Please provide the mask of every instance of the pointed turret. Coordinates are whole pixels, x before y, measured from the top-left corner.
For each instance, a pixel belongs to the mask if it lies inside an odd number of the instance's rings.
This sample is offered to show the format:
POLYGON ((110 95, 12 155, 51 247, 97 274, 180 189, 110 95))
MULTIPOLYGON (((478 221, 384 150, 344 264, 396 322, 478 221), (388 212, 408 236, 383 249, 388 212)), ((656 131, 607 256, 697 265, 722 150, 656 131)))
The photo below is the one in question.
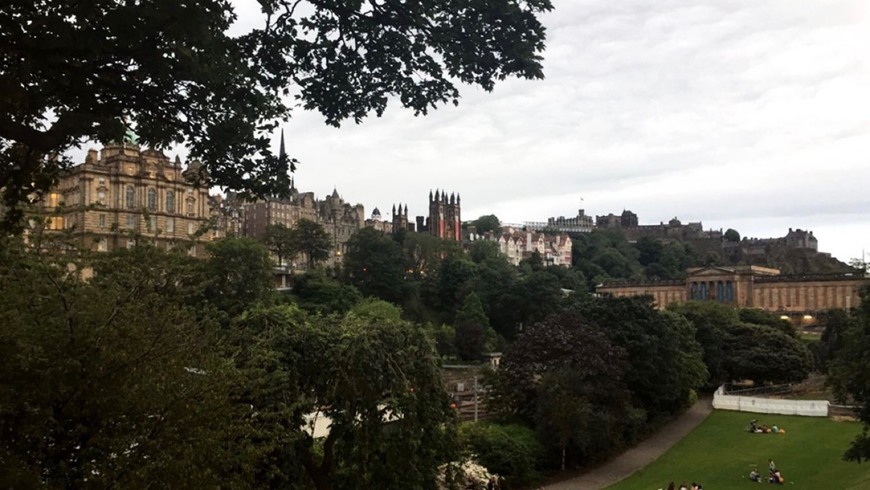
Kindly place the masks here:
POLYGON ((435 203, 436 202, 440 201, 439 190, 436 189, 434 199, 435 203))
POLYGON ((396 206, 397 205, 393 204, 392 209, 392 216, 395 216, 396 214, 396 206))
POLYGON ((429 195, 429 199, 430 205, 433 201, 433 194, 431 189, 430 190, 429 195))
POLYGON ((455 204, 455 194, 453 193, 451 193, 450 198, 450 203, 451 205, 455 204))

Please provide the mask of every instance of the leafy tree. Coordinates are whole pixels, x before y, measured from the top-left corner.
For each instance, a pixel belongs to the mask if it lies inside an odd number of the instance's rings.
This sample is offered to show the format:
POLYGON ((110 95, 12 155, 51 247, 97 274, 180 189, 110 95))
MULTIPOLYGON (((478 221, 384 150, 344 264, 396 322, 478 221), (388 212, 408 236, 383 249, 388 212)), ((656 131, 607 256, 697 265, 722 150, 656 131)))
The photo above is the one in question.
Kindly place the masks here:
POLYGON ((724 233, 723 237, 725 241, 732 242, 739 242, 741 239, 739 232, 730 228, 724 233))
POLYGON ((479 264, 489 261, 495 261, 502 258, 499 249, 498 243, 490 240, 477 240, 472 243, 468 253, 469 257, 474 263, 479 264))
POLYGON ((283 258, 291 258, 298 252, 291 231, 283 224, 277 224, 266 226, 265 243, 268 248, 278 258, 278 266, 283 266, 283 258))
POLYGON ((533 430, 518 424, 499 425, 499 424, 469 423, 461 426, 460 434, 466 447, 470 448, 476 459, 492 473, 496 474, 505 479, 505 485, 509 487, 534 484, 540 477, 537 470, 539 462, 543 455, 543 448, 533 430))
POLYGON ((249 453, 236 445, 235 435, 244 428, 230 403, 230 393, 239 376, 225 361, 218 346, 218 325, 208 308, 192 308, 182 285, 196 273, 184 257, 145 246, 95 257, 51 254, 44 249, 25 250, 19 243, 0 241, 0 379, 0 488, 148 487, 249 486, 248 470, 253 462, 249 453), (87 281, 81 273, 88 270, 97 272, 87 281))
POLYGON ((849 266, 858 271, 865 274, 870 272, 870 268, 866 260, 862 257, 863 258, 851 258, 848 262, 849 266))
POLYGON ((268 303, 272 298, 273 291, 272 262, 266 249, 251 238, 226 238, 207 244, 208 258, 201 262, 202 273, 207 282, 207 286, 204 292, 204 300, 213 304, 232 318, 240 314, 246 309, 258 303, 268 303))
POLYGON ((332 237, 325 231, 321 225, 310 220, 304 219, 300 219, 290 231, 290 239, 294 246, 296 253, 302 253, 306 257, 309 270, 313 268, 317 263, 329 258, 333 243, 332 237))
POLYGON ((526 325, 542 320, 560 309, 563 301, 563 295, 558 277, 545 270, 539 270, 523 277, 516 285, 514 298, 520 300, 515 305, 521 315, 521 319, 526 325))
POLYGON ((756 308, 743 308, 738 310, 738 313, 740 321, 757 325, 763 325, 771 327, 781 331, 786 334, 793 337, 798 338, 798 334, 793 324, 772 312, 756 308))
POLYGON ((334 279, 326 276, 322 271, 313 271, 293 279, 293 294, 300 307, 309 312, 317 314, 347 313, 354 306, 362 300, 362 295, 355 287, 341 283, 334 279))
POLYGON ((57 5, 47 0, 11 0, 0 15, 0 32, 5 33, 0 65, 5 96, 0 103, 0 184, 10 220, 21 216, 15 207, 34 191, 45 192, 68 162, 44 157, 60 154, 84 140, 120 140, 126 123, 135 127, 142 144, 162 147, 184 142, 192 157, 203 160, 202 177, 207 174, 212 184, 259 195, 286 191, 292 161, 269 152, 269 137, 278 119, 286 119, 294 105, 321 112, 329 125, 351 118, 358 123, 371 112, 381 115, 390 99, 421 114, 443 102, 458 103, 457 81, 492 90, 496 81, 511 76, 542 78, 541 56, 545 32, 536 16, 553 8, 549 0, 468 3, 459 10, 451 0, 438 0, 412 5, 275 0, 259 0, 265 19, 261 26, 239 36, 228 31, 238 16, 232 4, 221 0, 118 2, 113 0, 57 5), (292 89, 295 99, 283 99, 292 89))
POLYGON ((630 411, 630 390, 624 379, 627 360, 625 350, 612 344, 601 330, 576 313, 571 312, 552 316, 526 329, 504 354, 495 382, 492 405, 504 414, 515 414, 535 425, 552 452, 558 455, 560 461, 575 463, 588 462, 604 456, 622 444, 622 427, 626 424, 630 411))
POLYGON ((685 406, 691 392, 702 385, 707 377, 700 347, 695 339, 691 324, 681 322, 672 316, 655 310, 650 297, 615 298, 603 297, 591 299, 578 307, 585 317, 604 332, 613 344, 623 348, 628 354, 630 362, 624 377, 633 392, 633 406, 647 411, 650 421, 661 415, 673 413, 685 406))
POLYGON ((727 354, 727 332, 740 321, 737 309, 728 305, 714 302, 700 302, 695 301, 684 303, 671 303, 667 309, 683 316, 694 326, 696 339, 702 348, 703 354, 703 360, 709 373, 708 386, 713 387, 730 380, 725 366, 727 354))
POLYGON ((497 216, 490 214, 492 215, 484 215, 475 220, 471 223, 475 228, 477 233, 481 234, 490 233, 498 234, 501 230, 501 223, 497 216))
POLYGON ((458 351, 456 347, 455 339, 456 333, 455 329, 452 325, 442 324, 437 327, 432 326, 427 331, 433 339, 435 345, 436 351, 440 357, 453 358, 458 357, 458 351))
POLYGON ((456 317, 455 344, 459 355, 462 360, 476 360, 481 359, 485 347, 486 331, 489 327, 488 320, 484 311, 479 296, 472 291, 465 299, 456 317))
MULTIPOLYGON (((277 336, 271 344, 271 355, 259 356, 264 361, 277 360, 271 371, 281 370, 287 376, 276 376, 251 395, 251 403, 264 411, 264 438, 276 451, 270 459, 276 465, 300 465, 308 482, 296 482, 293 488, 312 486, 318 489, 433 488, 438 465, 453 458, 458 448, 454 433, 455 416, 444 388, 430 342, 422 330, 402 320, 398 309, 382 300, 359 303, 343 319, 300 317, 286 306, 254 311, 245 316, 240 328, 277 336), (315 439, 305 420, 311 416, 330 419, 329 432, 321 439, 315 439), (402 471, 396 471, 395 460, 408 463, 402 471)), ((291 466, 286 475, 295 474, 291 466)))
POLYGON ((870 288, 865 287, 861 290, 862 300, 853 320, 843 335, 842 347, 837 350, 834 360, 830 364, 827 382, 832 387, 837 398, 842 403, 851 403, 860 406, 857 415, 863 425, 863 431, 852 442, 844 455, 844 459, 857 462, 870 461, 870 399, 870 339, 870 288))
POLYGON ((435 274, 440 263, 441 259, 441 255, 444 250, 444 242, 437 237, 426 233, 405 233, 402 242, 402 250, 412 272, 413 277, 420 279, 425 276, 435 274))
POLYGON ((756 309, 739 309, 713 302, 690 302, 685 304, 669 305, 668 309, 688 319, 695 327, 696 337, 704 352, 704 361, 710 374, 709 385, 715 385, 732 380, 749 379, 759 383, 773 382, 782 383, 804 380, 812 367, 812 357, 806 346, 797 338, 791 325, 782 323, 779 318, 756 309), (748 318, 759 323, 747 323, 748 318))
POLYGON ((815 351, 816 357, 816 366, 820 372, 825 373, 828 371, 828 363, 836 357, 838 351, 844 346, 846 333, 852 327, 855 317, 849 311, 841 309, 832 309, 820 313, 818 316, 819 325, 825 326, 815 351))
POLYGON ((457 311, 465 299, 472 290, 472 286, 477 274, 477 266, 462 253, 448 255, 442 259, 438 273, 435 278, 437 290, 437 300, 436 309, 443 313, 445 321, 450 322, 455 321, 457 311))
POLYGON ((371 228, 363 228, 353 235, 347 242, 348 250, 343 261, 343 272, 345 281, 354 286, 365 296, 372 296, 401 305, 407 292, 405 260, 400 245, 389 237, 371 228))
POLYGON ((752 324, 738 323, 730 327, 726 333, 724 369, 731 379, 749 379, 757 384, 798 382, 806 379, 812 367, 812 357, 807 347, 799 340, 772 327, 752 324))

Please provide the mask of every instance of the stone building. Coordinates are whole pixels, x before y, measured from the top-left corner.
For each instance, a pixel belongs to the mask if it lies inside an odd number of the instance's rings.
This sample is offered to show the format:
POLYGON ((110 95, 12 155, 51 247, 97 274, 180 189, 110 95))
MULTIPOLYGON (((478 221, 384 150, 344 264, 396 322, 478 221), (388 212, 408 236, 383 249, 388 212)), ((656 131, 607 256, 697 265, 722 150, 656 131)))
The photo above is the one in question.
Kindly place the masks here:
POLYGON ((592 217, 585 214, 585 209, 579 209, 577 217, 571 217, 567 218, 563 216, 548 218, 547 222, 525 222, 524 227, 529 230, 538 231, 548 228, 557 230, 561 232, 570 233, 586 233, 591 231, 594 226, 594 221, 592 217))
MULTIPOLYGON (((265 240, 268 227, 280 224, 292 229, 300 220, 305 219, 320 224, 332 239, 332 250, 330 256, 326 261, 326 265, 333 266, 341 261, 346 249, 346 243, 351 236, 365 224, 364 207, 360 204, 352 205, 344 201, 335 188, 331 195, 322 200, 317 200, 313 192, 299 192, 292 181, 287 197, 272 197, 242 204, 244 219, 243 234, 261 241, 265 240)), ((299 260, 295 262, 301 266, 305 261, 299 260)))
POLYGON ((318 206, 313 192, 300 193, 295 187, 295 183, 291 180, 291 187, 286 197, 275 196, 251 202, 242 203, 241 207, 244 217, 243 234, 261 241, 265 239, 268 226, 280 224, 292 229, 298 221, 302 219, 318 222, 318 206))
POLYGON ((404 206, 400 203, 397 209, 394 204, 392 208, 392 220, 391 227, 393 232, 406 231, 414 231, 415 228, 413 223, 409 223, 408 214, 408 207, 406 203, 404 206))
POLYGON ((173 162, 162 152, 152 149, 141 149, 136 143, 127 142, 106 145, 100 152, 94 149, 89 150, 84 163, 74 166, 62 174, 57 185, 40 205, 38 212, 43 218, 45 231, 58 232, 64 230, 83 248, 98 251, 108 251, 133 246, 138 240, 147 240, 161 247, 186 246, 192 256, 201 256, 204 252, 204 242, 220 236, 212 220, 210 197, 206 188, 193 185, 187 178, 200 171, 198 162, 189 162, 186 169, 177 156, 173 162))
POLYGON ((494 241, 498 244, 499 252, 513 265, 519 265, 520 261, 531 258, 535 252, 539 254, 545 266, 554 266, 571 267, 572 261, 572 242, 569 234, 550 235, 542 233, 508 228, 502 233, 497 234, 473 235, 468 236, 471 240, 484 239, 494 241))
POLYGON ((383 219, 379 209, 375 207, 371 215, 370 219, 365 220, 364 226, 368 228, 372 228, 383 233, 392 233, 394 227, 392 222, 384 220, 383 219))
MULTIPOLYGON (((424 223, 424 217, 416 216, 416 231, 421 232, 426 232, 441 239, 462 242, 461 199, 459 194, 451 193, 449 197, 444 191, 435 190, 434 196, 430 190, 429 197, 429 214, 424 223)), ((407 214, 407 206, 404 213, 407 214)))
POLYGON ((819 311, 834 308, 852 308, 860 303, 859 290, 870 281, 862 276, 853 274, 782 275, 778 269, 755 266, 714 267, 688 268, 686 280, 638 282, 609 282, 599 286, 596 292, 618 296, 651 295, 659 309, 671 303, 693 300, 719 302, 745 308, 760 308, 803 322, 811 321, 819 311))

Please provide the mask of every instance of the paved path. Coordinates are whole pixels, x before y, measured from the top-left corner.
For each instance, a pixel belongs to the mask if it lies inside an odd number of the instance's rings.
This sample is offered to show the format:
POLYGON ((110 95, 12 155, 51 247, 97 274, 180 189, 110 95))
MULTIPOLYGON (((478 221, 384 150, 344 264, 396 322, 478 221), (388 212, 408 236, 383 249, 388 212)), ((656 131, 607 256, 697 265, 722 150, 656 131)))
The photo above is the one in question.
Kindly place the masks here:
POLYGON ((702 398, 697 403, 681 416, 665 426, 657 433, 603 465, 577 477, 543 487, 546 490, 596 490, 604 488, 626 478, 655 460, 696 427, 712 412, 712 400, 708 398, 702 398))

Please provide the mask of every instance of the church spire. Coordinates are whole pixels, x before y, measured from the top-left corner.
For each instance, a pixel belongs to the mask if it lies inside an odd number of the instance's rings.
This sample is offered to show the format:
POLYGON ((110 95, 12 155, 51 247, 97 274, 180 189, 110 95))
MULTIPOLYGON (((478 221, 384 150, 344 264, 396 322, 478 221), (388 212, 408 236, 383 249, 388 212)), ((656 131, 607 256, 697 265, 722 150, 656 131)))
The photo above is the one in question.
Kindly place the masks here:
POLYGON ((286 165, 287 161, 287 157, 285 149, 285 145, 284 132, 282 127, 281 134, 279 152, 279 164, 282 166, 286 165))

